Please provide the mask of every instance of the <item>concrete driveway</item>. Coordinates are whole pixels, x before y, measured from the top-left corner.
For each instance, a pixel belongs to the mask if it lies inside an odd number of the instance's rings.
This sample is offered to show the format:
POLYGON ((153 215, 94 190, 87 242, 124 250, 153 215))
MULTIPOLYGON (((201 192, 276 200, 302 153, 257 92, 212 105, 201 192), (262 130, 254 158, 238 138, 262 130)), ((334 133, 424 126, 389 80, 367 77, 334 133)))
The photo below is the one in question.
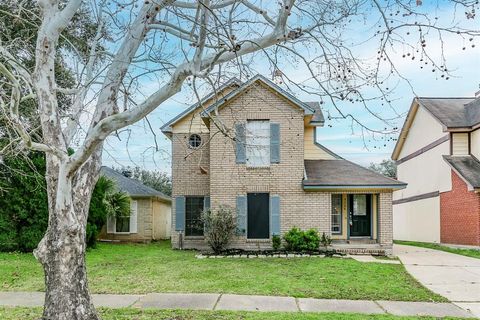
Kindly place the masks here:
POLYGON ((470 311, 478 317, 480 317, 480 259, 472 258, 447 252, 412 246, 394 245, 394 255, 398 256, 409 273, 425 286, 434 292, 445 297, 459 306, 470 311))

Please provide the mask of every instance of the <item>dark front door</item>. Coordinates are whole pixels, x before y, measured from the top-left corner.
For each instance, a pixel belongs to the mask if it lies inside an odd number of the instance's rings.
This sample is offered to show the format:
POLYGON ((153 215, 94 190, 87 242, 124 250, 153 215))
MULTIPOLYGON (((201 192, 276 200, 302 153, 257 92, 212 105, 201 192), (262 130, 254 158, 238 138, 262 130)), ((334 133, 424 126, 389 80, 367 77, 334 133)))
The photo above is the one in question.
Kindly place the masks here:
POLYGON ((371 194, 356 194, 354 195, 349 195, 349 208, 350 230, 350 237, 361 236, 371 236, 371 194))
POLYGON ((254 239, 269 239, 269 193, 248 193, 247 198, 248 213, 247 220, 248 223, 247 228, 247 238, 254 239))

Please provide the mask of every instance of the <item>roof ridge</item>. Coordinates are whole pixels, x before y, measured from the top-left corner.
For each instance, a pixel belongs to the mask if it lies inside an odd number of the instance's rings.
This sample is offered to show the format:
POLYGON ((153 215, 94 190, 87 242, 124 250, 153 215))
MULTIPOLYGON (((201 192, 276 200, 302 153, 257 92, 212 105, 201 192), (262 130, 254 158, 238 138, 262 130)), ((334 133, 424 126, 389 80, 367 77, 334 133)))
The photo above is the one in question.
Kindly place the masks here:
POLYGON ((420 96, 415 97, 418 99, 475 99, 475 97, 458 97, 460 96, 454 97, 436 97, 420 96))

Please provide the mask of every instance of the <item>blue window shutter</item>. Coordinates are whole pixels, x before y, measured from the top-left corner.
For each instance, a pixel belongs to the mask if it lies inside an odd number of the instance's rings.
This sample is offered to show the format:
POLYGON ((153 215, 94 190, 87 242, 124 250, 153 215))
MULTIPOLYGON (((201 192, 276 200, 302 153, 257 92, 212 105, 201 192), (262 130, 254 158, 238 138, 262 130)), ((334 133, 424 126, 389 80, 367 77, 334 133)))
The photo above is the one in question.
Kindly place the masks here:
POLYGON ((204 210, 206 210, 210 209, 210 196, 205 196, 204 199, 204 210))
POLYGON ((175 197, 175 230, 178 231, 184 231, 185 227, 185 197, 181 196, 177 197, 175 197))
POLYGON ((280 163, 280 124, 276 123, 271 123, 270 126, 270 162, 273 163, 280 163))
POLYGON ((235 126, 236 130, 236 134, 235 138, 236 142, 236 163, 240 164, 245 163, 246 163, 246 146, 245 148, 246 140, 246 128, 244 123, 237 123, 235 126))
POLYGON ((246 233, 247 208, 247 197, 243 195, 239 196, 237 196, 236 204, 237 210, 237 234, 240 235, 245 235, 246 233))
POLYGON ((280 211, 280 196, 276 195, 272 195, 270 198, 271 221, 271 234, 274 235, 280 235, 280 211))

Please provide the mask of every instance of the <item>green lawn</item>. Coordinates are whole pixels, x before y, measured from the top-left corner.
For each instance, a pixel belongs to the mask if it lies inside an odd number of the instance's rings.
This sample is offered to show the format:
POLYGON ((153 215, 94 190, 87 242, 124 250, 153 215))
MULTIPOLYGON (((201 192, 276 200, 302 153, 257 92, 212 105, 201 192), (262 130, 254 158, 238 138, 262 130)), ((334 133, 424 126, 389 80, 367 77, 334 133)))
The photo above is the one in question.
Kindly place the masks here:
MULTIPOLYGON (((131 245, 99 244, 98 248, 87 253, 87 267, 90 288, 93 293, 125 293, 172 292, 222 293, 252 294, 323 298, 418 301, 445 301, 445 299, 429 291, 414 280, 406 271, 402 265, 395 265, 375 263, 361 263, 352 259, 332 258, 306 258, 284 259, 280 258, 258 259, 195 259, 195 251, 186 251, 170 250, 170 242, 160 242, 147 245, 131 245)), ((16 254, 0 253, 0 291, 44 291, 42 269, 31 254, 16 254)))
MULTIPOLYGON (((138 320, 413 320, 417 319, 430 320, 435 320, 439 318, 431 317, 403 317, 387 315, 366 315, 347 313, 291 313, 269 312, 238 312, 216 311, 165 310, 148 310, 126 309, 113 309, 99 308, 98 310, 103 320, 129 320, 133 319, 138 320)), ((7 320, 37 320, 41 315, 41 308, 10 308, 0 307, 0 319, 7 320)), ((441 318, 444 319, 462 319, 460 318, 441 318)))
POLYGON ((451 247, 446 246, 433 243, 420 242, 406 241, 395 241, 396 244, 415 246, 421 247, 438 250, 466 256, 480 259, 480 250, 472 249, 453 248, 451 247))

